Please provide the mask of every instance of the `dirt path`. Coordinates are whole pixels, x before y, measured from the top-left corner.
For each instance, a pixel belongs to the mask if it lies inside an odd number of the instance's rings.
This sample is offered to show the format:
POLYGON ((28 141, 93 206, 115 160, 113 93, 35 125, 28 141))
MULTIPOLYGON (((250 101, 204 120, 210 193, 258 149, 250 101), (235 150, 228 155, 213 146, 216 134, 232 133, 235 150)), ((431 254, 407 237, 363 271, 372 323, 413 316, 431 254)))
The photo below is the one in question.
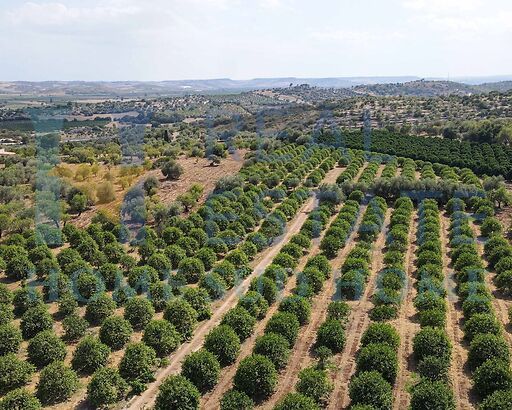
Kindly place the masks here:
MULTIPOLYGON (((494 282, 496 275, 494 271, 490 270, 487 265, 488 272, 485 276, 485 281, 488 288, 493 295, 492 304, 498 319, 502 324, 504 329, 504 335, 508 341, 509 344, 512 345, 512 336, 510 332, 510 326, 508 313, 510 305, 512 304, 509 297, 501 293, 497 288, 494 282)), ((475 233, 478 252, 484 262, 488 265, 484 257, 484 247, 485 241, 480 235, 480 230, 473 221, 468 222, 475 233)))
MULTIPOLYGON (((235 288, 228 292, 220 305, 213 313, 210 319, 200 324, 196 330, 193 338, 191 341, 180 346, 170 359, 172 364, 157 373, 155 377, 155 381, 149 385, 147 390, 127 403, 125 408, 134 409, 142 409, 152 407, 156 398, 160 384, 170 375, 178 373, 181 368, 181 362, 189 353, 199 350, 203 344, 204 338, 210 330, 219 324, 224 314, 236 304, 240 295, 244 294, 248 289, 253 278, 259 276, 272 261, 289 239, 298 232, 307 218, 309 213, 316 207, 317 201, 316 196, 313 196, 306 201, 295 217, 288 225, 286 232, 277 243, 266 250, 263 257, 257 261, 255 265, 251 265, 253 272, 242 282, 235 288)), ((330 180, 332 174, 340 171, 335 169, 328 172, 324 180, 330 180)))
POLYGON ((373 245, 371 273, 363 295, 360 300, 351 302, 351 312, 348 325, 345 333, 347 338, 344 350, 334 358, 336 369, 333 375, 333 381, 334 387, 331 395, 331 399, 327 409, 332 410, 336 410, 347 407, 350 401, 348 393, 348 387, 351 377, 355 370, 355 355, 357 351, 362 334, 370 322, 369 313, 373 305, 371 302, 371 297, 374 293, 376 284, 376 278, 383 266, 383 255, 385 247, 387 229, 389 222, 391 210, 388 208, 385 217, 383 228, 376 241, 373 245))
POLYGON ((407 277, 404 289, 404 295, 398 318, 391 323, 397 328, 400 338, 400 344, 397 356, 398 356, 399 364, 396 382, 394 386, 393 403, 394 410, 408 409, 410 398, 407 389, 410 380, 414 370, 412 343, 414 335, 419 331, 420 327, 416 317, 416 311, 413 302, 417 292, 415 285, 417 280, 414 276, 416 253, 417 244, 415 240, 417 233, 417 226, 418 220, 417 213, 413 212, 412 219, 409 228, 409 235, 408 239, 409 247, 405 257, 405 262, 407 277))
POLYGON ((440 217, 441 223, 441 243, 443 259, 443 270, 445 273, 445 287, 447 291, 447 330, 448 336, 453 346, 452 359, 452 365, 450 371, 450 377, 453 386, 457 409, 465 410, 475 408, 475 399, 471 394, 472 384, 469 370, 467 366, 468 351, 462 328, 463 324, 463 314, 458 296, 456 290, 456 284, 453 271, 451 269, 448 240, 449 230, 449 221, 445 215, 441 213, 440 217))
POLYGON ((311 320, 305 327, 301 329, 300 336, 295 346, 289 359, 289 364, 280 375, 279 382, 275 394, 265 403, 259 408, 266 409, 271 409, 288 393, 293 391, 294 387, 298 380, 298 375, 300 370, 310 365, 314 360, 311 350, 316 339, 316 333, 321 324, 325 321, 327 314, 327 308, 336 293, 336 284, 337 280, 340 275, 340 268, 350 251, 354 248, 357 235, 357 230, 368 205, 363 205, 360 209, 353 231, 347 240, 346 245, 339 253, 336 258, 330 261, 333 272, 332 278, 328 281, 319 295, 313 299, 311 320))

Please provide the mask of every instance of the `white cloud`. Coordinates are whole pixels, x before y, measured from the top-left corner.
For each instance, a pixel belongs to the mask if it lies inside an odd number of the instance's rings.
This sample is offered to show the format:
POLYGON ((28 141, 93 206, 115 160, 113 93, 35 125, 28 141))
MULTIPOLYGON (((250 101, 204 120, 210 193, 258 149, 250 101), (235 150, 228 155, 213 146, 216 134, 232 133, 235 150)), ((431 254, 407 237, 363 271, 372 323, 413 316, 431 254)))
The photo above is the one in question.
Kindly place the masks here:
POLYGON ((427 11, 439 13, 444 13, 448 12, 453 13, 458 13, 466 11, 472 11, 476 10, 484 4, 481 0, 403 0, 403 6, 412 10, 427 11))

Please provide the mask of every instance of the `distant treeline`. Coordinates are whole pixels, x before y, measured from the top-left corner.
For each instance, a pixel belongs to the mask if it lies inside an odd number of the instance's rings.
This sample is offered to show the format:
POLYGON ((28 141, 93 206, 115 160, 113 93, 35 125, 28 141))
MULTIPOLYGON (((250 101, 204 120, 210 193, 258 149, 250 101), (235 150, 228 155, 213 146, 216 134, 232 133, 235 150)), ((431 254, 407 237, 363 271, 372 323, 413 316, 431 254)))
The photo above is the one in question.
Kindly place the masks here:
POLYGON ((354 131, 334 132, 323 129, 313 135, 315 142, 342 147, 364 150, 411 158, 417 160, 436 162, 460 168, 468 168, 480 175, 502 175, 508 179, 512 179, 512 147, 501 144, 475 143, 464 141, 432 137, 422 137, 391 133, 385 130, 372 131, 370 136, 364 136, 363 131, 354 131))
POLYGON ((52 119, 46 120, 38 120, 34 121, 30 120, 16 120, 0 121, 0 129, 6 129, 15 131, 30 132, 34 131, 43 132, 49 132, 81 127, 91 127, 104 126, 110 122, 110 119, 97 118, 93 120, 86 120, 82 121, 76 120, 56 120, 52 119))

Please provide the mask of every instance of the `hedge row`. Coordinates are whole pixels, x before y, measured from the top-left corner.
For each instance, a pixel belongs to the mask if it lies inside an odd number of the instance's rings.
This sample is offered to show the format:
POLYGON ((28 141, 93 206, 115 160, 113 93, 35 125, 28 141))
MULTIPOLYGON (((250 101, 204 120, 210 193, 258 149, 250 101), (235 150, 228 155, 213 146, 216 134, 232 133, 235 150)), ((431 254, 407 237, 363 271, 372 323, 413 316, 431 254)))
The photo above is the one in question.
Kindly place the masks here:
POLYGON ((400 176, 405 179, 409 181, 414 181, 416 178, 416 172, 417 166, 415 161, 409 158, 398 158, 399 162, 402 168, 402 170, 400 176))
POLYGON ((337 285, 340 295, 345 298, 354 300, 359 298, 363 294, 366 283, 370 274, 369 265, 371 261, 371 245, 376 239, 382 228, 387 207, 385 200, 379 197, 373 197, 369 202, 368 206, 363 216, 358 232, 358 241, 355 247, 350 251, 341 268, 341 275, 337 285))
POLYGON ((394 178, 397 174, 398 168, 398 159, 396 158, 390 158, 386 164, 382 172, 381 177, 382 178, 386 179, 390 179, 394 178))
POLYGON ((371 319, 375 321, 384 321, 396 318, 401 301, 401 295, 406 279, 406 268, 404 265, 404 256, 409 246, 408 239, 411 219, 414 207, 410 198, 402 197, 396 200, 394 206, 394 210, 391 215, 390 222, 390 227, 386 243, 387 248, 384 258, 384 268, 379 274, 377 285, 377 291, 373 296, 373 302, 374 306, 370 314, 371 319))
POLYGON ((421 380, 412 388, 411 407, 418 410, 434 408, 455 409, 455 399, 448 380, 448 373, 451 362, 452 346, 445 329, 447 308, 446 299, 446 291, 443 285, 444 277, 440 236, 440 216, 437 202, 431 199, 427 199, 422 201, 419 207, 419 222, 417 240, 418 245, 417 256, 417 265, 418 293, 414 300, 414 304, 419 316, 421 329, 413 338, 413 353, 421 380))

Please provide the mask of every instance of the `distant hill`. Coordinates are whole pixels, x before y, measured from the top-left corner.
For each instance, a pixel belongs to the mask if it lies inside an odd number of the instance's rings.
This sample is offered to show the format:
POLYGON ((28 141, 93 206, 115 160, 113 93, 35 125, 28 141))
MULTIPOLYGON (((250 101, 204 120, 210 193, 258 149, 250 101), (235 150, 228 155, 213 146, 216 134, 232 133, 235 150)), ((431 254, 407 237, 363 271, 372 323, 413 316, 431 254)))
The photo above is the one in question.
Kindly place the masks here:
POLYGON ((456 82, 447 81, 417 80, 403 83, 392 83, 384 84, 362 85, 353 87, 352 90, 360 94, 366 94, 380 96, 417 96, 426 97, 442 95, 470 95, 481 91, 474 86, 456 82))

